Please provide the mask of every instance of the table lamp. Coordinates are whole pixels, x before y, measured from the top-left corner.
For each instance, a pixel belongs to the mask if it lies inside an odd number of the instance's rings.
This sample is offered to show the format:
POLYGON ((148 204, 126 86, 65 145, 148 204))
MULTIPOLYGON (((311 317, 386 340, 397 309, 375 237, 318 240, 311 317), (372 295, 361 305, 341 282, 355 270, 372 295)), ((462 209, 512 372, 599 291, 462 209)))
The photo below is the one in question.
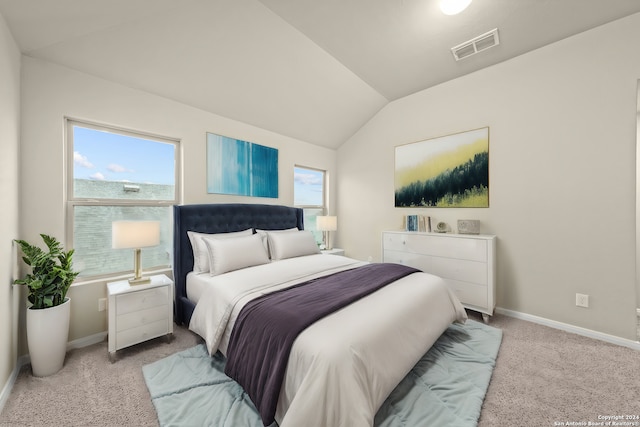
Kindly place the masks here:
POLYGON ((316 219, 316 225, 318 230, 323 232, 323 238, 326 251, 332 249, 329 232, 337 230, 337 216, 318 216, 316 219))
POLYGON ((132 285, 144 284, 150 282, 150 278, 141 276, 141 248, 156 246, 160 243, 160 221, 116 221, 112 223, 112 249, 134 249, 134 277, 128 281, 132 285))

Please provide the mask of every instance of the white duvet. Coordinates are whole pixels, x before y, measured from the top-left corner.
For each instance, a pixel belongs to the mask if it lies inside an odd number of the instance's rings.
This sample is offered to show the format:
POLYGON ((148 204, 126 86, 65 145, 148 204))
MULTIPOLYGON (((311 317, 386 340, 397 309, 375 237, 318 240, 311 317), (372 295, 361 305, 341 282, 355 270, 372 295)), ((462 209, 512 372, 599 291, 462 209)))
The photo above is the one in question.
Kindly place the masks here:
MULTIPOLYGON (((294 343, 290 354, 286 376, 280 394, 276 415, 276 420, 281 427, 303 426, 338 427, 372 426, 375 414, 388 395, 452 322, 466 321, 466 314, 463 307, 441 278, 425 273, 416 273, 405 277, 342 309, 320 320, 301 333, 294 343)), ((356 267, 365 263, 344 257, 320 254, 282 260, 217 276, 197 275, 194 280, 209 282, 201 291, 190 324, 190 329, 204 338, 210 355, 219 350, 225 354, 233 324, 244 304, 261 295, 326 274, 356 267)), ((187 284, 194 279, 191 272, 187 284)))

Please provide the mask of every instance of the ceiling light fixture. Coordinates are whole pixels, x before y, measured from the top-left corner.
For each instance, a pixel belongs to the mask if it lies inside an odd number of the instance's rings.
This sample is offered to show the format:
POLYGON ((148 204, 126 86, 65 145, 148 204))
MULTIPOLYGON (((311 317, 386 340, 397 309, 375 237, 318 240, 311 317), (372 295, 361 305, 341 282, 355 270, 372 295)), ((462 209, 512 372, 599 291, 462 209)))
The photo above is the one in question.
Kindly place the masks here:
POLYGON ((447 15, 455 15, 461 12, 467 8, 470 4, 472 0, 440 0, 440 8, 443 13, 447 15))

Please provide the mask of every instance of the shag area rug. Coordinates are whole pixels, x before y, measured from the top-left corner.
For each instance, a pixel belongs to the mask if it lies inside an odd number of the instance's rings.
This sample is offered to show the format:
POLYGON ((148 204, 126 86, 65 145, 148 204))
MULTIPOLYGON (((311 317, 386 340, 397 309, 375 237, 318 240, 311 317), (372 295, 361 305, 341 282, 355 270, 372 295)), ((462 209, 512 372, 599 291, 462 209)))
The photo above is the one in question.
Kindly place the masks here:
MULTIPOLYGON (((489 384, 502 338, 502 330, 469 319, 464 325, 452 324, 388 397, 376 415, 374 425, 380 427, 395 427, 442 426, 457 427, 476 426, 486 391, 489 384)), ((205 348, 202 344, 142 367, 143 374, 161 426, 261 427, 262 423, 254 406, 240 385, 224 374, 225 359, 219 353, 210 358, 205 348)))

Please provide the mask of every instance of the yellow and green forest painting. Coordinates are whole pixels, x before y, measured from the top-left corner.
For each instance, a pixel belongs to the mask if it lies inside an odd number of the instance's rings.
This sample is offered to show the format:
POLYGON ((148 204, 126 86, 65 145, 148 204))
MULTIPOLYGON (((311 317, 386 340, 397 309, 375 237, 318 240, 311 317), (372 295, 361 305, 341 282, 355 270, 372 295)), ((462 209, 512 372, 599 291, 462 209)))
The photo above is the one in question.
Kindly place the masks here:
POLYGON ((399 146, 395 150, 395 207, 489 207, 489 127, 399 146))

